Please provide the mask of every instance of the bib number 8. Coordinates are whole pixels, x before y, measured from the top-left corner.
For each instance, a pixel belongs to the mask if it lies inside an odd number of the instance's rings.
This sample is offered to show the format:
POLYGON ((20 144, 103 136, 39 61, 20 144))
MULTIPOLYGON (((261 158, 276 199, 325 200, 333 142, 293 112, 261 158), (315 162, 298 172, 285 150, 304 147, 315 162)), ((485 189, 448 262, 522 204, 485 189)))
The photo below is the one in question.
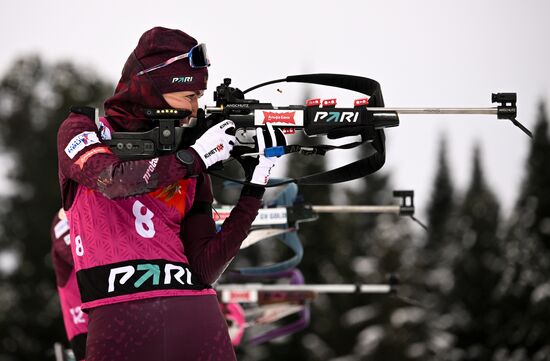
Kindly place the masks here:
POLYGON ((75 238, 75 252, 77 256, 83 256, 84 254, 84 250, 81 237, 79 236, 81 235, 77 235, 75 238))
POLYGON ((135 224, 136 232, 141 236, 145 238, 150 238, 154 237, 155 233, 154 225, 152 219, 154 217, 154 213, 145 206, 144 204, 137 200, 133 205, 133 213, 135 217, 135 224), (142 213, 142 209, 145 209, 145 214, 142 213))

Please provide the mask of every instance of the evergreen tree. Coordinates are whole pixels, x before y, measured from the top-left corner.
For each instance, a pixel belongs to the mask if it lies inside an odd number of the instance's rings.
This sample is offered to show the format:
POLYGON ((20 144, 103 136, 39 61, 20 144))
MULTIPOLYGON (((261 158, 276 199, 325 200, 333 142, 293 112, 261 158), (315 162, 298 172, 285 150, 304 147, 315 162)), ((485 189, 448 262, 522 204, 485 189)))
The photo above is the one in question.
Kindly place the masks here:
MULTIPOLYGON (((538 120, 535 127, 534 136, 526 164, 526 175, 518 201, 518 207, 525 207, 530 201, 530 197, 536 198, 537 205, 535 214, 537 222, 543 221, 550 213, 550 192, 548 187, 550 178, 550 158, 550 142, 548 132, 548 116, 545 103, 540 103, 539 110, 538 120)), ((547 231, 547 227, 541 227, 540 223, 534 222, 529 225, 528 231, 535 233, 542 240, 544 245, 550 248, 550 239, 547 231)))
POLYGON ((428 226, 429 230, 427 240, 427 249, 438 249, 445 241, 449 228, 449 223, 455 206, 454 199, 454 186, 451 181, 452 177, 450 173, 447 157, 447 143, 445 138, 440 139, 440 147, 436 170, 437 171, 432 188, 433 192, 428 208, 428 226))
MULTIPOLYGON (((384 214, 372 215, 366 214, 353 216, 346 224, 346 228, 353 230, 354 236, 350 237, 353 247, 350 253, 355 255, 352 259, 352 271, 357 275, 356 280, 362 283, 388 283, 388 276, 393 275, 399 278, 405 286, 399 286, 396 297, 386 295, 366 298, 350 297, 348 301, 353 301, 353 305, 348 305, 347 319, 352 326, 349 330, 355 334, 355 344, 351 354, 357 359, 372 360, 388 359, 395 360, 410 360, 409 347, 423 337, 419 325, 424 317, 424 311, 409 302, 404 302, 402 297, 410 297, 410 290, 406 285, 411 277, 416 260, 410 225, 410 219, 393 215, 384 214)), ((350 193, 353 203, 372 205, 393 204, 397 202, 392 196, 391 178, 382 172, 365 177, 363 190, 350 193)))
POLYGON ((16 61, 0 84, 0 146, 13 160, 14 165, 9 175, 15 187, 13 193, 0 200, 2 207, 1 222, 0 253, 17 255, 18 265, 13 273, 0 275, 2 282, 0 297, 0 360, 32 360, 45 359, 55 341, 61 341, 66 339, 61 318, 50 254, 50 227, 54 214, 60 207, 60 194, 58 182, 56 136, 60 122, 67 117, 70 105, 93 105, 98 106, 112 88, 88 70, 80 69, 69 63, 60 63, 53 66, 45 64, 37 57, 26 57, 16 61))
POLYGON ((550 333, 550 319, 548 312, 550 305, 550 283, 547 278, 550 273, 550 187, 550 141, 548 133, 548 116, 545 105, 541 104, 528 157, 526 161, 526 173, 518 200, 512 216, 506 238, 506 268, 499 286, 502 296, 501 315, 499 319, 500 331, 498 336, 499 348, 498 353, 501 360, 521 359, 526 360, 541 360, 550 358, 550 343, 547 338, 550 333))
POLYGON ((455 232, 457 220, 457 208, 455 197, 455 187, 452 181, 452 175, 448 164, 447 145, 446 139, 441 137, 437 165, 437 171, 433 181, 431 198, 427 208, 428 222, 428 232, 421 236, 424 240, 423 245, 419 247, 417 256, 418 262, 416 266, 420 271, 416 273, 419 278, 412 283, 424 286, 419 288, 428 291, 420 297, 426 304, 430 304, 434 307, 442 302, 441 297, 449 292, 453 284, 452 273, 450 269, 450 264, 458 251, 455 239, 455 232))
POLYGON ((499 329, 496 323, 499 304, 497 286, 503 267, 503 259, 502 241, 498 235, 498 229, 500 225, 499 204, 498 200, 485 181, 480 160, 480 151, 477 146, 474 151, 473 168, 471 179, 460 209, 460 220, 457 227, 458 235, 456 240, 461 248, 454 258, 452 265, 454 280, 454 286, 450 295, 450 301, 448 313, 454 323, 450 329, 453 335, 454 355, 460 355, 459 359, 470 360, 490 360, 495 346, 494 333, 499 329))
POLYGON ((418 273, 422 277, 414 282, 425 284, 427 292, 425 302, 433 305, 441 300, 441 296, 449 292, 453 284, 452 273, 450 269, 450 264, 459 251, 455 238, 457 218, 457 205, 452 175, 448 164, 447 145, 446 140, 443 136, 440 140, 440 145, 437 163, 437 171, 433 181, 431 198, 427 208, 428 220, 428 231, 425 235, 425 243, 418 251, 418 266, 422 271, 418 273))
POLYGON ((454 284, 453 273, 451 267, 453 260, 459 252, 456 239, 457 210, 455 188, 448 160, 446 137, 442 137, 439 142, 439 149, 436 164, 437 171, 433 180, 431 197, 427 208, 428 222, 428 233, 418 235, 423 241, 416 250, 416 264, 409 281, 412 286, 411 297, 415 297, 424 308, 425 313, 423 334, 424 338, 415 343, 414 354, 421 359, 440 354, 448 350, 449 346, 446 341, 450 336, 446 312, 446 306, 450 301, 450 293, 454 284))

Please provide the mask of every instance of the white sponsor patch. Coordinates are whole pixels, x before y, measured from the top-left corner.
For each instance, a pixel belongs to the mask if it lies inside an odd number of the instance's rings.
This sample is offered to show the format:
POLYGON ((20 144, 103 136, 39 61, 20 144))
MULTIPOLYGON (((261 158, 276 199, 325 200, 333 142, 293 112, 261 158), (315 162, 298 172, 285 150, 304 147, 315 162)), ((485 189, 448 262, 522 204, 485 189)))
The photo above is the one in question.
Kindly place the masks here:
POLYGON ((65 153, 72 159, 83 149, 88 146, 93 144, 100 143, 100 142, 96 133, 92 131, 87 131, 79 134, 73 138, 65 148, 65 153))
MULTIPOLYGON (((283 225, 288 223, 287 214, 287 209, 284 207, 278 207, 276 208, 265 208, 259 209, 258 214, 254 221, 253 220, 252 226, 279 225, 283 225)), ((212 215, 216 225, 221 225, 230 214, 233 207, 224 206, 224 207, 219 208, 212 211, 212 215)))
POLYGON ((264 225, 281 225, 287 223, 287 209, 283 207, 277 208, 270 208, 260 209, 256 218, 251 225, 257 226, 264 225))
POLYGON ((69 227, 68 222, 66 219, 62 219, 64 220, 61 220, 55 225, 54 230, 54 234, 56 239, 58 239, 65 233, 69 231, 69 227))

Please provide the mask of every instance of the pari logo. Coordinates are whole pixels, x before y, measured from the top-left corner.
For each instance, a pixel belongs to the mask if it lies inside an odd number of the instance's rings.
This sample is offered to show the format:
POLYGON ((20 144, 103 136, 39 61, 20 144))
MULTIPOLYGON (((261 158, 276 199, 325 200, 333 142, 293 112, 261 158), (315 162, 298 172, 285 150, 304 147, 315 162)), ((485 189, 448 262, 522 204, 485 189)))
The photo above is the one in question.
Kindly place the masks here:
POLYGON ((190 83, 193 81, 193 77, 191 76, 181 76, 179 77, 173 77, 172 80, 172 84, 177 83, 190 83))
POLYGON ((284 110, 254 110, 254 125, 264 125, 269 123, 273 125, 284 126, 303 126, 303 111, 299 110, 294 111, 284 110))
POLYGON ((322 111, 318 111, 315 115, 314 122, 323 122, 327 123, 332 122, 344 123, 342 122, 352 123, 356 123, 358 119, 359 112, 349 111, 345 111, 341 112, 337 111, 329 112, 322 111))
POLYGON ((145 282, 148 287, 154 286, 175 284, 188 285, 193 285, 192 276, 190 269, 184 266, 168 263, 165 264, 163 270, 161 265, 145 263, 147 264, 139 264, 135 267, 131 265, 123 266, 110 269, 108 280, 108 287, 107 292, 110 293, 115 291, 117 283, 123 286, 129 279, 134 288, 140 288, 145 282), (143 273, 137 273, 141 271, 143 273))

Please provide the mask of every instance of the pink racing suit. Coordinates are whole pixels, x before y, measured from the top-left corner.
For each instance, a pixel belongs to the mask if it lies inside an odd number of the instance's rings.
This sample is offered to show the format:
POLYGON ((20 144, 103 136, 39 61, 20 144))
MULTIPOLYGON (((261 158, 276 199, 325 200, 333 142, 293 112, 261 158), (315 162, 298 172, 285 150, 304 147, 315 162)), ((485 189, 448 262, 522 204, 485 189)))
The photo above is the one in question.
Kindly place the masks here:
POLYGON ((88 330, 88 316, 81 308, 81 301, 70 246, 70 235, 68 222, 62 209, 54 217, 51 229, 52 251, 52 259, 56 278, 56 282, 66 334, 77 360, 83 360, 84 356, 86 337, 88 330))

